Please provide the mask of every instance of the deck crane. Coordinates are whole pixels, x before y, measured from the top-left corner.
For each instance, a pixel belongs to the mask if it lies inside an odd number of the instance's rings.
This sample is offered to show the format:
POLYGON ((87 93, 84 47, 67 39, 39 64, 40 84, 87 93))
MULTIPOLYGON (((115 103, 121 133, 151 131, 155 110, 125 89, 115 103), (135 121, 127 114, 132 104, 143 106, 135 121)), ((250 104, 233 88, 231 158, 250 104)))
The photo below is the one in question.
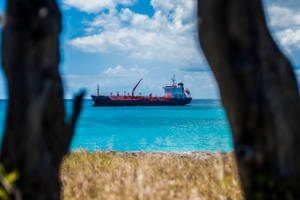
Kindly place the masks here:
POLYGON ((143 79, 141 78, 137 84, 135 86, 132 91, 132 96, 134 96, 134 93, 137 87, 143 79))

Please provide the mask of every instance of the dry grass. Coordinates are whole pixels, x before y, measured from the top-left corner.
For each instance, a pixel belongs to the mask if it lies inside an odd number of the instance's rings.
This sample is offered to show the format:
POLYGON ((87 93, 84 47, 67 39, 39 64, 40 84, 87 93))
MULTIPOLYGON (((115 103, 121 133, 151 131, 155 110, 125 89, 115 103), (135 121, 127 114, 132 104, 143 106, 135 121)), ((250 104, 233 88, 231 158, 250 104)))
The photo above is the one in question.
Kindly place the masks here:
POLYGON ((243 199, 234 159, 231 153, 226 155, 212 156, 208 159, 196 160, 174 156, 167 154, 162 155, 144 154, 140 156, 116 155, 109 155, 100 152, 90 153, 86 151, 74 152, 65 158, 61 170, 61 178, 63 185, 63 200, 85 200, 96 199, 119 200, 143 199, 152 200, 168 199, 172 200, 199 199, 205 199, 209 200, 218 199, 243 199))

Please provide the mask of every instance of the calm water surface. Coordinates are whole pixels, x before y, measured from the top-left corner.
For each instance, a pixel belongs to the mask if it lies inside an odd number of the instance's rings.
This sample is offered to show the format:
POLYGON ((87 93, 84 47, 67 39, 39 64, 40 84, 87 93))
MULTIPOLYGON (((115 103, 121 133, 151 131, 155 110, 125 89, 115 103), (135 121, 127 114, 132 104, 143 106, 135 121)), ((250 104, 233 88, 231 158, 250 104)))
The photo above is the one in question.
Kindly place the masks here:
MULTIPOLYGON (((173 106, 159 107, 93 107, 91 99, 84 101, 83 111, 78 122, 77 128, 71 144, 71 150, 81 148, 93 151, 97 149, 110 149, 122 151, 219 151, 229 152, 233 150, 232 139, 230 129, 226 118, 225 113, 218 100, 193 100, 190 105, 186 106, 172 107, 173 106)), ((2 137, 5 116, 6 102, 2 100, 0 103, 0 137, 2 137)), ((67 112, 71 111, 72 101, 66 101, 67 112)))

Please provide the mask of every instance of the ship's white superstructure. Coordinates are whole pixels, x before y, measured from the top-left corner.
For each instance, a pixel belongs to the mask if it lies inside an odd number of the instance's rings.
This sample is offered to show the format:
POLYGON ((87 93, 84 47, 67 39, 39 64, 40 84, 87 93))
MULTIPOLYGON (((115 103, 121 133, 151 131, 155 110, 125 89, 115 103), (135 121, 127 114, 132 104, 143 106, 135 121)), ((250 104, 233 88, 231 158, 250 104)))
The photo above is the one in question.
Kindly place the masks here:
MULTIPOLYGON (((165 92, 165 97, 174 98, 186 98, 187 96, 184 89, 184 85, 185 84, 181 83, 176 84, 175 80, 175 76, 173 76, 172 80, 172 84, 168 84, 163 87, 163 88, 165 92)), ((186 91, 189 96, 189 92, 187 89, 186 91)))

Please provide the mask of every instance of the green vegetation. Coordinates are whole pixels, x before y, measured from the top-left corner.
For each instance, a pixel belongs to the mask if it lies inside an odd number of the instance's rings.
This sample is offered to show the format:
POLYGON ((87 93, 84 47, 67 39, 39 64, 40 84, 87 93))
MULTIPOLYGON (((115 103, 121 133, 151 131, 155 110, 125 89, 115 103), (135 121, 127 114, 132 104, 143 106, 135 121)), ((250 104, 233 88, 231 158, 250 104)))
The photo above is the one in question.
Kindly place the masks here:
POLYGON ((15 186, 15 182, 19 179, 19 174, 17 170, 7 173, 3 165, 1 163, 0 165, 0 199, 5 200, 11 200, 10 195, 13 195, 18 199, 20 195, 18 190, 17 190, 15 186))
POLYGON ((72 153, 65 158, 61 170, 61 178, 63 185, 63 199, 68 200, 83 200, 97 199, 120 200, 143 199, 151 200, 170 199, 174 200, 195 199, 206 199, 210 200, 217 199, 243 199, 235 161, 232 153, 226 154, 218 154, 200 159, 185 158, 168 154, 160 154, 146 153, 136 156, 131 156, 125 153, 123 154, 112 155, 100 152, 91 153, 87 151, 80 151, 72 153))

